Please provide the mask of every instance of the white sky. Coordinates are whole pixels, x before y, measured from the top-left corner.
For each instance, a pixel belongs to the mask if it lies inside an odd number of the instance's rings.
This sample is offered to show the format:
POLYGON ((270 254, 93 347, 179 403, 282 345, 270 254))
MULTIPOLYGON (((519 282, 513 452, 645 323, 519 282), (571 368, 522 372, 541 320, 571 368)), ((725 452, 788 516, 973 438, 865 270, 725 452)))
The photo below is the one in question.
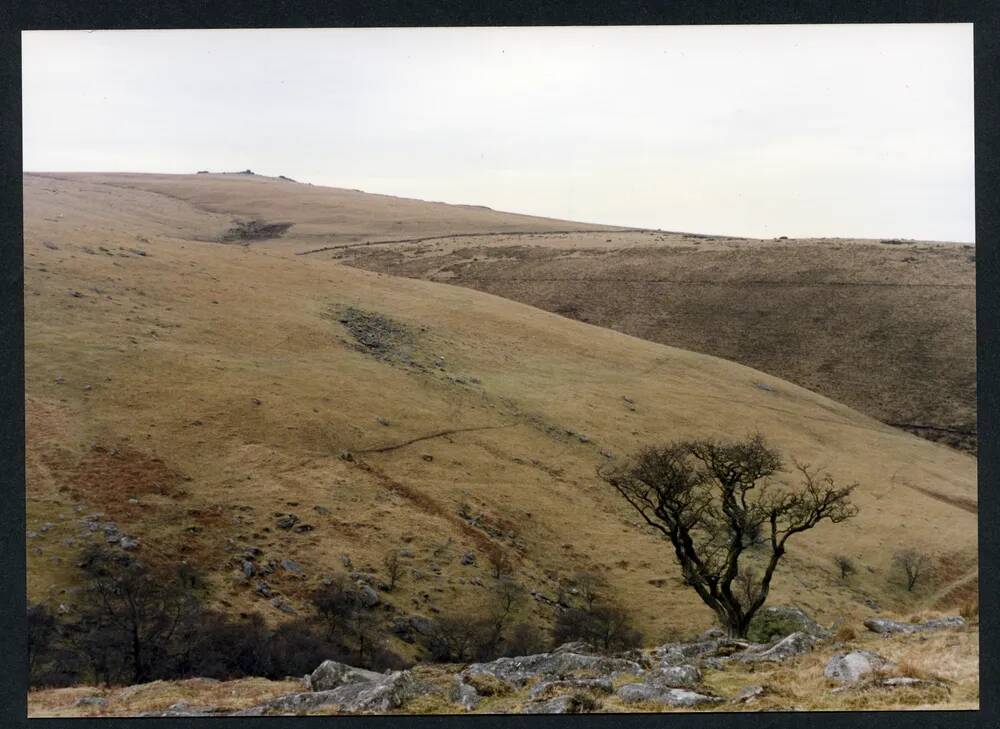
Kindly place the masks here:
POLYGON ((931 25, 149 31, 46 31, 23 33, 24 169, 32 171, 253 171, 320 184, 593 222, 699 232, 755 236, 846 236, 974 241, 973 65, 971 24, 931 25))

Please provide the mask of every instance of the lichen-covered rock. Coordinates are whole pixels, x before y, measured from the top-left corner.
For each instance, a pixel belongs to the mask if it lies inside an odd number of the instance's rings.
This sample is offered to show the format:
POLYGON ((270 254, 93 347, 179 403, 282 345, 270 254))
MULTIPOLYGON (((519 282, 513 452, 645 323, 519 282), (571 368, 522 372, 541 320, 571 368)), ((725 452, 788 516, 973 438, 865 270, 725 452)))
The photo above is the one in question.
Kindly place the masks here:
POLYGON ((681 688, 667 688, 647 683, 642 684, 626 684, 620 687, 616 693, 619 699, 625 704, 640 703, 648 703, 674 707, 691 707, 718 702, 722 699, 681 688))
POLYGON ((309 675, 307 684, 311 691, 328 691, 343 685, 368 681, 375 681, 383 678, 384 674, 357 668, 332 660, 325 660, 309 675))
POLYGON ((824 670, 824 675, 831 680, 844 684, 852 684, 857 682, 867 675, 883 668, 891 666, 891 662, 876 653, 865 650, 855 650, 835 654, 828 662, 824 670))
POLYGON ((765 642, 790 635, 796 632, 801 632, 816 638, 823 639, 831 636, 831 632, 820 625, 798 607, 782 605, 763 607, 754 617, 750 624, 749 636, 755 640, 765 642))
POLYGON ((678 666, 668 665, 662 665, 648 673, 646 679, 647 683, 654 683, 662 686, 671 687, 691 688, 697 685, 701 679, 701 671, 695 666, 687 664, 678 666))

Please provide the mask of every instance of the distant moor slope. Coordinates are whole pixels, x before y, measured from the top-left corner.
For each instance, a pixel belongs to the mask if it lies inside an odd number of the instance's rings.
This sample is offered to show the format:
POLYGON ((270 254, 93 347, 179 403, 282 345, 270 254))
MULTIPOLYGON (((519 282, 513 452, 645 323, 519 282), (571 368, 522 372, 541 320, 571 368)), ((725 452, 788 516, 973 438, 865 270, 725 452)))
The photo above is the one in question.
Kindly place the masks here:
POLYGON ((952 603, 976 589, 976 459, 916 437, 795 384, 732 362, 636 338, 467 288, 358 270, 317 256, 295 255, 294 237, 245 246, 218 242, 234 218, 265 209, 264 220, 294 222, 262 183, 251 200, 241 182, 205 184, 220 198, 207 202, 192 175, 185 189, 132 179, 25 175, 25 276, 29 598, 74 610, 80 548, 122 533, 135 540, 135 552, 150 560, 186 560, 204 571, 221 610, 262 613, 270 622, 307 609, 307 595, 326 576, 352 569, 380 573, 383 554, 405 548, 407 567, 396 590, 383 595, 384 617, 445 614, 480 604, 489 580, 488 553, 508 553, 519 581, 536 594, 535 617, 546 621, 559 578, 581 568, 604 573, 652 642, 669 630, 705 627, 712 615, 681 582, 669 550, 595 475, 595 468, 646 443, 693 437, 737 437, 758 430, 786 454, 829 470, 839 482, 858 481, 859 517, 842 525, 824 525, 794 541, 774 584, 772 602, 794 602, 824 618, 952 603), (935 574, 911 594, 893 573, 893 553, 911 545, 934 556, 935 574), (276 565, 265 597, 238 567, 248 546, 276 565), (844 552, 860 566, 852 580, 839 580, 831 557, 844 552))
POLYGON ((756 240, 647 231, 604 233, 595 232, 526 237, 504 235, 343 249, 316 253, 371 270, 452 283, 499 295, 650 340, 731 359, 790 380, 915 434, 972 452, 976 451, 975 255, 973 246, 890 240, 756 240))

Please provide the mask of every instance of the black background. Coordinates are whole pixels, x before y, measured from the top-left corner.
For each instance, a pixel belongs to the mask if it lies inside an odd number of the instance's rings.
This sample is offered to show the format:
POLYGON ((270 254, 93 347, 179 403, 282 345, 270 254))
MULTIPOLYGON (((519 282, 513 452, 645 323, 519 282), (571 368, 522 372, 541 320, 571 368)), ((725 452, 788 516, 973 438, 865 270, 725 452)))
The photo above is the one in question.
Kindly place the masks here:
POLYGON ((998 423, 997 418, 1000 310, 1000 278, 997 200, 1000 160, 996 123, 1000 45, 1000 2, 870 0, 866 2, 737 0, 636 2, 585 0, 570 2, 482 0, 475 2, 324 2, 146 1, 69 2, 0 0, 0 487, 0 668, 0 727, 42 726, 101 727, 219 727, 264 726, 271 728, 335 725, 339 727, 602 727, 778 727, 813 726, 817 729, 877 725, 883 727, 999 727, 1000 672, 996 653, 998 576, 997 535, 988 525, 1000 522, 1000 503, 993 491, 998 480, 998 423), (404 716, 116 719, 26 720, 24 428, 22 201, 20 34, 21 30, 175 28, 445 26, 868 23, 916 23, 974 22, 975 74, 976 218, 981 646, 981 710, 977 712, 897 712, 532 716, 404 716))

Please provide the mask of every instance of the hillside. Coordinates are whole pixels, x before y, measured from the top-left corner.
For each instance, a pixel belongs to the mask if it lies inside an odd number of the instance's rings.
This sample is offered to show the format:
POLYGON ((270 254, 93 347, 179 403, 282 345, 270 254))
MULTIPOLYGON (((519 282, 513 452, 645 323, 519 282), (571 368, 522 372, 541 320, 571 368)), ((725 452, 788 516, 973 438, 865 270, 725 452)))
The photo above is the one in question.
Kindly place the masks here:
MULTIPOLYGON (((773 586, 771 603, 796 603, 825 620, 953 604, 976 590, 976 459, 904 432, 800 386, 736 363, 638 338, 478 291, 346 266, 301 251, 369 235, 388 238, 398 219, 402 238, 533 224, 536 234, 566 223, 235 176, 28 175, 24 177, 29 599, 73 608, 77 556, 83 544, 117 532, 137 540, 136 553, 149 559, 181 557, 207 572, 216 606, 231 613, 260 611, 271 623, 305 611, 305 595, 325 576, 353 569, 379 573, 383 554, 406 547, 410 556, 397 590, 382 596, 386 617, 461 610, 482 600, 487 552, 498 547, 511 554, 518 579, 536 594, 535 617, 545 622, 559 576, 587 567, 605 575, 653 642, 674 630, 701 630, 713 616, 680 581, 669 551, 595 475, 595 467, 649 442, 700 436, 738 437, 757 429, 786 454, 826 468, 841 482, 858 481, 859 517, 840 526, 824 525, 795 540, 773 586), (932 553, 941 570, 912 594, 892 579, 892 553, 904 545, 932 553), (283 237, 246 246, 219 243, 236 218, 295 223, 283 237), (259 562, 293 560, 301 570, 279 569, 267 578, 271 595, 261 597, 233 560, 250 545, 261 550, 259 562), (851 581, 837 580, 831 558, 843 551, 861 566, 851 581), (293 529, 278 525, 290 513, 298 519, 293 529)), ((400 643, 392 648, 411 656, 413 647, 400 643)))
POLYGON ((340 249, 313 253, 366 269, 466 286, 660 343, 718 356, 769 372, 921 436, 972 452, 976 451, 975 255, 973 246, 906 241, 823 239, 793 240, 757 240, 651 231, 597 232, 539 236, 482 236, 340 249))

